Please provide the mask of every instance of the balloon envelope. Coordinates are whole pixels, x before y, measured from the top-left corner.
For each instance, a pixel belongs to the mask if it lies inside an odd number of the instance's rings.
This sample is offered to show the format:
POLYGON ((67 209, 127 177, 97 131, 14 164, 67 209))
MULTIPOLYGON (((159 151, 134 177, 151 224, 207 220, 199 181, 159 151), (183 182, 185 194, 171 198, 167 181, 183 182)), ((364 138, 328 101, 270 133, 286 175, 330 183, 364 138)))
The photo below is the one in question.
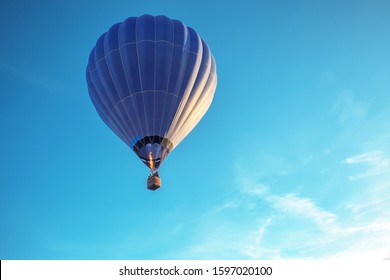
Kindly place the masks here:
POLYGON ((207 111, 212 101, 217 84, 216 67, 214 59, 207 45, 192 28, 186 26, 178 20, 173 20, 163 16, 144 15, 139 17, 131 17, 120 23, 114 25, 98 39, 90 54, 86 72, 89 95, 99 115, 111 130, 130 147, 145 164, 153 170, 157 170, 165 158, 184 138, 196 125, 207 111))

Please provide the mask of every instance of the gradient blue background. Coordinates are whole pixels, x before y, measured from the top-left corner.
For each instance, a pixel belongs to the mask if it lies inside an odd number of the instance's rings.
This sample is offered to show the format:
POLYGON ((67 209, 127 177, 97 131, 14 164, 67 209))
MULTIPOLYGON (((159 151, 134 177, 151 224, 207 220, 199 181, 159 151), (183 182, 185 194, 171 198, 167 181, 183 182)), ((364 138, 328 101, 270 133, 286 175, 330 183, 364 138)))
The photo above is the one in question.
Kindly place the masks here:
POLYGON ((261 259, 352 258, 381 259, 390 257, 390 8, 389 1, 191 1, 187 0, 153 1, 7 1, 2 1, 0 12, 0 223, 0 259, 261 259), (156 192, 146 190, 147 169, 130 149, 117 138, 101 121, 89 99, 85 79, 85 69, 90 51, 99 36, 114 23, 147 13, 175 18, 194 28, 208 44, 217 62, 218 86, 213 104, 201 122, 166 160, 160 171, 164 187, 156 192))

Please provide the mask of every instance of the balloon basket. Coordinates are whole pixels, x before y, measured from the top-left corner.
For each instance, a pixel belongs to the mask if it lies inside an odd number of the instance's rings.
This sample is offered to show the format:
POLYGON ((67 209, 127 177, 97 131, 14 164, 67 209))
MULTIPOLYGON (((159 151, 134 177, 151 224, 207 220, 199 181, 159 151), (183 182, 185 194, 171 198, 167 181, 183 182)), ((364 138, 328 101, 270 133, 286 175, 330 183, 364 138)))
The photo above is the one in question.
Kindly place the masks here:
POLYGON ((161 180, 159 176, 158 172, 152 173, 154 174, 149 175, 147 182, 147 189, 155 191, 156 190, 161 187, 161 180))

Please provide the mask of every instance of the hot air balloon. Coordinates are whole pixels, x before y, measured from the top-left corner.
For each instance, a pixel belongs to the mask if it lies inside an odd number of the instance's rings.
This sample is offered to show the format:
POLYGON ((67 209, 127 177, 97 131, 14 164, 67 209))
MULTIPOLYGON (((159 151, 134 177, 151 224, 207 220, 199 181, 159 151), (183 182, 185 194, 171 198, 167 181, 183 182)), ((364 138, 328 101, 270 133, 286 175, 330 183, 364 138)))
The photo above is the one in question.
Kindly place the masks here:
POLYGON ((216 64, 208 46, 192 28, 188 27, 181 22, 164 16, 143 15, 139 17, 131 17, 119 23, 113 25, 108 31, 101 35, 90 54, 86 72, 86 77, 90 99, 100 117, 113 132, 134 151, 146 166, 150 168, 150 174, 147 183, 148 189, 155 190, 162 186, 158 171, 164 160, 179 144, 197 124, 206 112, 212 102, 217 83, 216 64))

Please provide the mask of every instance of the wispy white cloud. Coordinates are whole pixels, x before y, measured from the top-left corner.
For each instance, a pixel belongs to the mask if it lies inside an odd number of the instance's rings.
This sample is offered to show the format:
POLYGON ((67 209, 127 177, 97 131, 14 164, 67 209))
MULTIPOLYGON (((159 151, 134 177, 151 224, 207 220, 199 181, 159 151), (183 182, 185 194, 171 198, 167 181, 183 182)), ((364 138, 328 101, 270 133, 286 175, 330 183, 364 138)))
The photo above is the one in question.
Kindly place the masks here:
POLYGON ((390 159, 386 157, 383 151, 372 151, 357 155, 346 158, 343 162, 350 165, 364 164, 368 166, 368 169, 361 173, 356 175, 350 176, 350 179, 355 180, 353 179, 358 179, 382 174, 386 172, 386 174, 390 174, 390 159))
POLYGON ((253 259, 257 259, 266 257, 274 259, 281 259, 280 252, 277 248, 268 248, 263 246, 262 242, 267 229, 270 225, 273 219, 269 218, 263 222, 257 229, 250 238, 247 243, 248 244, 243 244, 243 247, 240 252, 243 255, 253 259))
POLYGON ((325 258, 336 259, 363 259, 372 260, 387 259, 390 251, 390 242, 389 238, 390 234, 390 221, 382 221, 362 222, 358 225, 352 225, 345 227, 339 227, 334 233, 334 242, 336 245, 332 253, 325 256, 325 258), (345 241, 345 245, 341 243, 345 241))
POLYGON ((303 217, 308 218, 321 228, 326 230, 335 223, 336 219, 336 215, 330 212, 320 208, 316 203, 308 198, 304 198, 300 197, 295 194, 286 194, 279 196, 272 196, 268 199, 272 202, 273 207, 278 210, 291 215, 303 217))
POLYGON ((347 176, 353 184, 360 186, 359 190, 350 200, 345 203, 345 208, 350 210, 356 218, 362 219, 368 216, 379 217, 390 217, 390 159, 383 150, 377 150, 348 157, 343 161, 345 164, 358 167, 360 171, 352 170, 353 175, 347 176))
MULTIPOLYGON (((264 200, 278 213, 282 213, 288 216, 290 221, 302 224, 302 231, 307 231, 312 232, 312 235, 306 235, 307 240, 303 241, 299 247, 300 251, 310 251, 312 255, 305 255, 312 258, 337 257, 335 256, 345 257, 358 255, 363 256, 369 256, 369 252, 383 252, 383 250, 390 249, 390 221, 387 214, 389 207, 381 204, 373 205, 367 202, 372 207, 379 207, 382 212, 378 215, 371 216, 361 219, 346 221, 344 217, 336 212, 332 212, 319 207, 317 203, 311 199, 301 197, 296 194, 287 193, 289 194, 278 195, 271 193, 264 185, 253 182, 251 187, 243 186, 245 191, 250 190, 247 194, 256 194, 264 200), (315 224, 320 231, 315 231, 312 227, 308 229, 307 224, 315 224), (300 220, 305 217, 306 223, 300 220), (332 255, 331 251, 339 253, 332 255), (338 221, 339 217, 344 222, 338 221), (327 253, 326 246, 330 249, 327 253)), ((279 248, 281 256, 287 257, 283 253, 295 248, 288 245, 288 242, 282 242, 279 248)), ((287 239, 293 244, 299 242, 293 238, 297 235, 292 232, 283 237, 287 239)), ((371 255, 378 259, 385 257, 381 255, 371 255)), ((257 242, 253 242, 252 251, 256 248, 257 242)), ((305 257, 297 251, 296 256, 301 257, 305 257)), ((298 229, 291 229, 294 231, 301 231, 298 229)), ((389 201, 389 197, 387 197, 387 204, 389 201)), ((272 227, 269 234, 272 234, 272 227)), ((381 196, 382 192, 377 194, 381 196)), ((260 235, 263 236, 264 232, 260 235)))
POLYGON ((212 210, 211 209, 210 215, 214 215, 219 213, 227 209, 230 209, 235 208, 239 206, 239 201, 233 198, 234 199, 226 200, 223 204, 215 206, 212 210))
POLYGON ((252 195, 257 196, 268 203, 268 205, 279 212, 284 213, 290 215, 302 217, 307 218, 311 220, 321 228, 325 228, 336 221, 336 217, 333 213, 326 211, 322 209, 313 201, 307 198, 300 197, 296 194, 290 193, 279 195, 274 194, 270 192, 268 187, 262 184, 258 184, 249 182, 246 177, 242 183, 242 192, 252 195))

